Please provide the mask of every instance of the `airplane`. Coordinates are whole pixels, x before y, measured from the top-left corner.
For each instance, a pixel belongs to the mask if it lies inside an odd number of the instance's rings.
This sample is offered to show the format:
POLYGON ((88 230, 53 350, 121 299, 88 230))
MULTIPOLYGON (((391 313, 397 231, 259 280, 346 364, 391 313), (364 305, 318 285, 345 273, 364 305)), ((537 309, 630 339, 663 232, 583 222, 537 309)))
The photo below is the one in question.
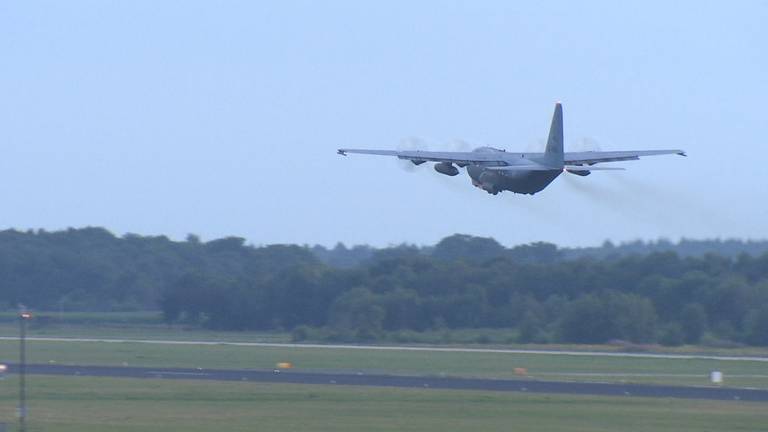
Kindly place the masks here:
POLYGON ((683 150, 600 151, 564 152, 563 123, 562 103, 558 102, 555 106, 547 143, 544 152, 524 153, 515 153, 491 147, 480 147, 470 152, 406 151, 354 149, 338 149, 337 153, 344 156, 351 153, 361 154, 391 156, 410 161, 415 165, 420 165, 426 162, 436 162, 434 168, 437 172, 449 176, 457 176, 460 168, 465 168, 474 186, 494 195, 504 191, 532 195, 543 190, 562 173, 569 173, 581 176, 586 176, 597 170, 623 170, 624 168, 613 166, 594 166, 599 163, 634 160, 638 160, 642 156, 673 154, 687 156, 683 150))

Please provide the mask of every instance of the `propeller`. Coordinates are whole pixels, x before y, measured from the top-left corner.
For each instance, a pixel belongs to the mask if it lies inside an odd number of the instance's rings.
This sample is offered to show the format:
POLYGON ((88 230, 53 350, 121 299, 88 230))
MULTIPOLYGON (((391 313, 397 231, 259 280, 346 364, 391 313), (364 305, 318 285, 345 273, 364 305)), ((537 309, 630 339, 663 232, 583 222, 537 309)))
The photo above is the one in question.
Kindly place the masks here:
MULTIPOLYGON (((402 138, 397 148, 398 151, 414 151, 418 150, 427 151, 429 147, 428 143, 423 139, 416 137, 402 138)), ((408 172, 416 172, 416 166, 422 163, 415 163, 408 160, 398 159, 397 160, 398 165, 404 170, 408 172)))
MULTIPOLYGON (((576 141, 574 145, 570 146, 569 150, 578 152, 591 151, 601 151, 602 147, 597 139, 593 137, 584 137, 576 141)), ((593 167, 584 170, 570 169, 563 169, 564 173, 570 174, 583 177, 591 174, 591 170, 623 170, 623 168, 617 167, 593 167)))
POLYGON ((571 151, 601 151, 602 147, 597 139, 593 137, 585 137, 578 141, 576 145, 571 151))
MULTIPOLYGON (((402 139, 397 147, 397 151, 417 151, 415 150, 429 151, 431 147, 439 148, 443 150, 462 152, 470 152, 476 147, 464 140, 460 139, 454 139, 449 141, 447 145, 433 146, 424 139, 417 137, 410 137, 402 139)), ((399 167, 408 172, 416 172, 416 165, 420 165, 425 162, 414 162, 406 160, 398 160, 399 167)), ((456 165, 461 168, 465 167, 466 164, 457 164, 456 165)))

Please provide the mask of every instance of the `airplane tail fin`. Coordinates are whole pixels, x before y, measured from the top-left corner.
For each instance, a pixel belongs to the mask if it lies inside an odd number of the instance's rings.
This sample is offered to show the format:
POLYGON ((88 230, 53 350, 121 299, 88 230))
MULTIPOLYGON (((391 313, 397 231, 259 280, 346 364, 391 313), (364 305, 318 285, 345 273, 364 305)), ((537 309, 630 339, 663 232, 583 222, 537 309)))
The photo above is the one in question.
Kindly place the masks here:
POLYGON ((545 150, 545 158, 550 164, 554 164, 559 167, 564 166, 564 149, 563 126, 563 119, 562 106, 560 102, 556 103, 550 128, 549 135, 545 150))

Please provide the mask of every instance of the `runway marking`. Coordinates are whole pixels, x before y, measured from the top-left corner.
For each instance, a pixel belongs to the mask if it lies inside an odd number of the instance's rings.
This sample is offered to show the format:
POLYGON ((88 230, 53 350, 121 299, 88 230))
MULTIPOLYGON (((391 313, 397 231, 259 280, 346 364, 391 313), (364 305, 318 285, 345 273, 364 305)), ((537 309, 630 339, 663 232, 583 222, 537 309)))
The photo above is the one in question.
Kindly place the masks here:
MULTIPOLYGON (((28 341, 55 342, 136 343, 145 344, 213 346, 222 345, 245 347, 290 348, 327 349, 402 351, 429 352, 478 353, 551 355, 605 357, 643 358, 662 359, 737 361, 768 362, 768 357, 750 356, 731 356, 696 354, 629 353, 625 352, 615 352, 554 350, 475 348, 428 347, 420 346, 388 346, 366 345, 314 344, 253 342, 203 341, 170 340, 77 338, 37 337, 27 337, 28 341)), ((17 341, 17 337, 2 336, 0 341, 4 340, 17 341)))
MULTIPOLYGON (((536 373, 531 373, 530 376, 563 376, 586 377, 692 377, 696 378, 703 377, 709 377, 709 374, 704 373, 696 374, 656 373, 618 373, 608 372, 604 373, 596 372, 538 372, 536 373)), ((768 375, 762 374, 728 374, 728 378, 768 378, 768 375)))
POLYGON ((209 375, 207 373, 191 372, 186 372, 166 371, 148 371, 145 373, 152 375, 166 375, 189 376, 205 376, 209 375))

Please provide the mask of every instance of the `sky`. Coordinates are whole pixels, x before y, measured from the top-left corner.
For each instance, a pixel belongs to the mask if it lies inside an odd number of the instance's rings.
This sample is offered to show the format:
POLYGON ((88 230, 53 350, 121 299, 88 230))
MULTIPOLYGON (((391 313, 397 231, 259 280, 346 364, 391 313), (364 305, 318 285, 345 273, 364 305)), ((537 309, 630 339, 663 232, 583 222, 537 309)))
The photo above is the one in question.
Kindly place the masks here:
POLYGON ((0 2, 0 228, 60 230, 69 227, 102 226, 117 234, 165 235, 178 240, 193 232, 205 240, 233 235, 255 244, 432 244, 453 233, 492 237, 509 246, 541 240, 574 247, 643 239, 768 238, 768 179, 765 105, 768 84, 768 3, 763 1, 717 2, 697 1, 666 2, 350 1, 100 1, 0 2), (467 174, 451 178, 436 173, 427 163, 414 170, 391 158, 336 154, 336 148, 463 150, 486 145, 519 152, 543 149, 555 101, 563 101, 566 150, 604 150, 685 149, 690 157, 660 156, 624 163, 628 171, 594 173, 588 177, 562 176, 535 197, 505 193, 493 196, 471 186, 467 174))

